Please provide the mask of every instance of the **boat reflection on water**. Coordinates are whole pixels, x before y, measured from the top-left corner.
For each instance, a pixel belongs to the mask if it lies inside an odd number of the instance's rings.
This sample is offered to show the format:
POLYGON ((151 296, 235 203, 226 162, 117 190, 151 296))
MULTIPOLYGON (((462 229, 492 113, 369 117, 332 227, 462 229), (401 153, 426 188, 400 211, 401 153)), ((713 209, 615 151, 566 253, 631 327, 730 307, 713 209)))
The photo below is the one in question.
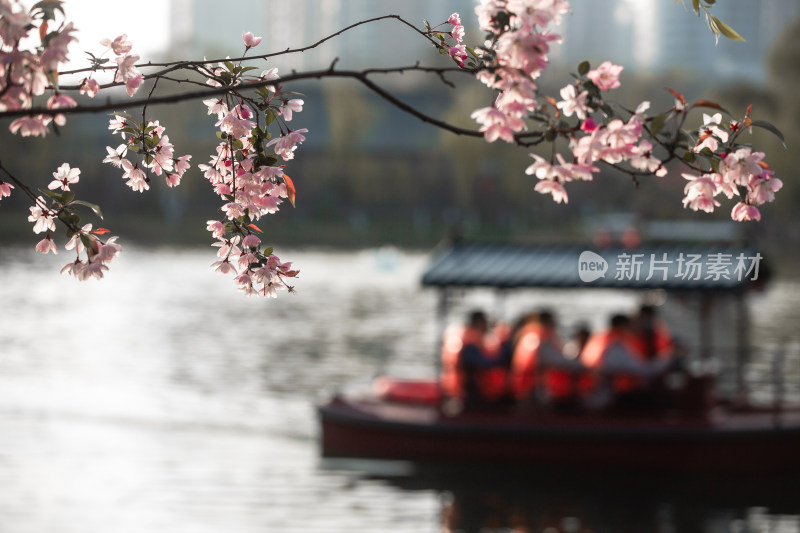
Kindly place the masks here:
POLYGON ((588 473, 559 471, 495 470, 462 466, 457 468, 425 467, 408 476, 388 476, 384 473, 375 476, 403 490, 409 491, 436 490, 441 496, 441 532, 446 533, 483 533, 502 532, 525 533, 752 533, 757 532, 800 533, 800 484, 796 475, 762 476, 733 476, 643 475, 608 471, 588 473))

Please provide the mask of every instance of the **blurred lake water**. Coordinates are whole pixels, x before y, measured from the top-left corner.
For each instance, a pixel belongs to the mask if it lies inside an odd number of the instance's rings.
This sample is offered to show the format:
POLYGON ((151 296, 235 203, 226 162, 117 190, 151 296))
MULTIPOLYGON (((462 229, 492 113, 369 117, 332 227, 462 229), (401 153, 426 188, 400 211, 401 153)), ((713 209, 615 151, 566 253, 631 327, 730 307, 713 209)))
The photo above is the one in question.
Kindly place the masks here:
MULTIPOLYGON (((436 294, 418 287, 426 255, 387 249, 354 252, 300 251, 280 255, 300 268, 296 295, 281 293, 276 301, 245 297, 236 291, 231 278, 210 271, 214 250, 138 249, 129 246, 113 263, 104 280, 81 282, 57 273, 69 256, 45 257, 26 249, 0 247, 0 533, 280 532, 436 532, 448 523, 465 531, 510 531, 509 524, 525 519, 530 531, 565 532, 596 531, 800 532, 800 494, 784 494, 775 505, 759 492, 727 500, 714 486, 707 490, 717 498, 678 498, 686 486, 671 486, 668 491, 578 490, 550 480, 509 480, 504 475, 472 476, 465 470, 424 479, 411 475, 410 465, 322 461, 318 454, 313 400, 325 390, 384 371, 407 376, 430 376, 437 344, 436 294)), ((753 302, 754 343, 788 345, 800 343, 800 284, 782 280, 753 302)), ((562 295, 535 291, 529 298, 557 309, 566 327, 584 321, 600 327, 600 319, 613 311, 632 309, 637 296, 623 293, 565 300, 562 295)), ((488 294, 477 293, 455 310, 492 305, 488 294)), ((507 302, 508 319, 526 304, 507 302)))

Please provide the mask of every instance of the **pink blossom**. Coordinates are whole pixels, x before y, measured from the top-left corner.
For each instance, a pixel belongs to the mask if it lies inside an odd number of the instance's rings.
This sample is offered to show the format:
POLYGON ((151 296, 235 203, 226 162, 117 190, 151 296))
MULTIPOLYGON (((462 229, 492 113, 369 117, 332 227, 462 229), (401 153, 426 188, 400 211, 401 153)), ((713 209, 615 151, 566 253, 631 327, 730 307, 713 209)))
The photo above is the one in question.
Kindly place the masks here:
POLYGON ((583 122, 580 129, 585 132, 590 133, 597 129, 597 125, 591 116, 588 116, 583 122))
POLYGON ((220 99, 213 98, 213 99, 202 100, 203 102, 208 108, 208 115, 216 114, 220 121, 228 111, 227 105, 220 99))
POLYGON ((568 0, 508 0, 506 4, 506 10, 514 14, 515 23, 519 24, 524 28, 530 30, 538 26, 543 28, 551 23, 560 24, 561 20, 561 15, 569 12, 570 8, 568 0))
POLYGON ((53 190, 60 187, 64 191, 70 191, 69 185, 79 182, 80 168, 71 169, 68 163, 64 163, 52 174, 54 179, 48 186, 48 189, 53 190))
POLYGON ((465 30, 463 25, 457 25, 450 30, 450 35, 457 43, 461 43, 463 41, 465 34, 465 30))
POLYGON ((461 25, 461 20, 460 15, 456 12, 452 13, 446 22, 446 23, 454 26, 458 26, 461 25))
POLYGON ((208 220, 207 223, 207 230, 211 232, 214 238, 218 239, 222 239, 226 232, 224 224, 220 221, 216 220, 208 220))
POLYGON ((534 190, 543 194, 551 194, 555 203, 568 203, 568 195, 562 184, 554 180, 545 179, 539 181, 534 188, 534 190))
POLYGON ((108 267, 103 263, 99 261, 92 261, 90 260, 82 266, 79 271, 73 273, 80 281, 84 281, 92 277, 99 279, 104 278, 103 271, 108 271, 108 267))
POLYGON ((536 78, 546 67, 548 63, 549 43, 562 40, 560 36, 549 32, 533 33, 521 31, 517 32, 510 31, 501 35, 497 43, 497 52, 503 65, 520 70, 532 78, 536 78))
POLYGON ((38 234, 47 231, 55 231, 56 227, 55 226, 54 220, 56 213, 45 207, 46 204, 44 199, 40 196, 38 196, 35 205, 29 208, 31 213, 28 218, 28 221, 34 223, 33 231, 38 234))
POLYGON ((553 165, 545 159, 536 154, 528 154, 536 161, 525 170, 526 175, 534 175, 540 179, 553 179, 556 174, 553 165))
POLYGON ((80 237, 89 233, 92 228, 92 224, 85 224, 79 231, 74 234, 66 244, 65 249, 69 250, 76 249, 76 252, 79 254, 85 251, 85 247, 80 237))
POLYGON ((229 262, 228 258, 215 262, 210 266, 216 271, 225 274, 231 273, 238 274, 234 266, 229 262))
POLYGON ((125 183, 135 191, 142 192, 145 190, 149 190, 148 180, 146 174, 138 166, 138 164, 134 164, 126 159, 122 159, 122 167, 124 171, 122 178, 129 180, 125 183))
POLYGON ((465 45, 455 45, 457 46, 450 47, 448 51, 449 55, 462 67, 464 66, 464 61, 468 58, 465 45))
POLYGON ((107 146, 106 149, 108 154, 106 158, 101 162, 105 163, 109 163, 118 168, 122 168, 122 162, 127 152, 127 145, 121 144, 115 150, 107 146))
POLYGON ((294 158, 294 153, 299 143, 303 142, 306 138, 301 134, 309 132, 307 128, 299 129, 271 140, 267 144, 268 147, 274 145, 275 154, 282 157, 286 161, 290 160, 294 158))
POLYGON ((0 180, 0 198, 5 197, 9 197, 14 186, 7 182, 0 180))
POLYGON ((77 259, 73 262, 67 263, 60 271, 61 274, 69 274, 78 277, 80 272, 83 268, 84 264, 80 259, 77 259))
POLYGON ((261 241, 256 235, 251 233, 244 237, 242 242, 242 246, 246 248, 253 248, 258 247, 261 241))
POLYGON ((697 144, 693 147, 693 151, 698 153, 707 147, 713 152, 717 151, 720 141, 724 143, 728 141, 728 132, 718 126, 721 124, 722 117, 721 113, 717 113, 712 116, 703 113, 703 125, 698 132, 700 137, 697 144))
POLYGON ((713 176, 708 174, 701 177, 691 174, 683 173, 682 176, 689 181, 684 190, 686 196, 683 200, 683 205, 695 211, 701 210, 707 212, 713 212, 714 208, 721 204, 713 198, 719 191, 713 176))
POLYGON ((98 249, 91 259, 92 262, 98 262, 103 263, 110 262, 117 254, 121 252, 122 248, 120 245, 115 242, 118 237, 110 237, 105 243, 99 243, 98 249))
POLYGON ((131 97, 137 92, 142 83, 144 79, 143 75, 137 74, 126 79, 125 84, 127 94, 131 97))
POLYGON ((53 72, 58 70, 58 64, 68 61, 68 48, 71 42, 78 40, 72 35, 76 30, 71 22, 65 25, 52 35, 47 41, 45 48, 40 57, 40 66, 43 72, 48 73, 53 72))
POLYGON ((574 113, 581 121, 587 117, 587 113, 591 111, 587 106, 586 101, 588 94, 587 90, 576 95, 576 89, 574 85, 568 85, 559 90, 562 100, 556 104, 558 108, 562 110, 564 116, 570 116, 574 113))
POLYGON ((292 99, 284 101, 283 105, 280 110, 280 113, 286 121, 292 121, 292 112, 301 112, 303 107, 304 101, 301 99, 292 99))
POLYGON ((33 136, 39 136, 44 137, 48 131, 48 124, 52 121, 51 117, 43 115, 35 115, 18 118, 10 124, 9 129, 15 135, 18 131, 22 137, 33 136))
POLYGON ((720 172, 725 180, 731 183, 738 185, 746 186, 752 176, 756 176, 762 174, 762 169, 759 163, 763 158, 765 154, 762 152, 752 152, 749 147, 744 147, 726 155, 723 159, 720 165, 720 172))
POLYGON ((261 41, 263 37, 256 37, 250 32, 244 32, 242 35, 243 41, 247 49, 253 48, 258 45, 261 41))
POLYGON ((130 52, 132 48, 132 42, 127 40, 127 34, 122 34, 114 39, 113 41, 107 38, 100 41, 101 46, 110 47, 115 55, 122 55, 126 54, 130 52))
POLYGON ((601 90, 609 90, 617 88, 620 86, 619 77, 624 66, 614 65, 609 61, 605 61, 596 69, 589 71, 586 76, 601 90))
POLYGON ((234 220, 240 217, 244 216, 244 209, 240 203, 236 202, 230 202, 223 205, 222 209, 225 213, 227 218, 230 220, 234 220))
POLYGON ((48 235, 38 243, 35 248, 37 252, 44 254, 51 252, 56 255, 58 254, 58 249, 54 242, 48 233, 48 235))
POLYGON ((664 177, 667 173, 667 169, 662 166, 662 161, 652 155, 653 146, 648 140, 641 140, 634 153, 629 160, 632 167, 639 170, 646 170, 653 173, 659 177, 664 177))
POLYGON ((486 107, 476 110, 471 114, 471 118, 482 124, 480 131, 484 132, 484 136, 487 142, 493 142, 499 138, 503 139, 507 142, 514 142, 514 132, 526 128, 524 121, 517 117, 510 116, 493 107, 486 107))
POLYGON ((768 202, 774 201, 775 193, 782 188, 783 184, 781 180, 777 178, 771 178, 765 173, 760 176, 753 177, 748 185, 749 192, 748 197, 751 204, 758 205, 768 202))
POLYGON ((731 214, 731 218, 736 221, 753 221, 751 220, 759 221, 761 217, 760 211, 755 206, 746 204, 745 202, 738 202, 733 208, 731 214))
POLYGON ((98 82, 92 78, 87 78, 83 84, 80 89, 80 94, 85 94, 91 98, 94 98, 99 91, 100 90, 100 86, 98 82))

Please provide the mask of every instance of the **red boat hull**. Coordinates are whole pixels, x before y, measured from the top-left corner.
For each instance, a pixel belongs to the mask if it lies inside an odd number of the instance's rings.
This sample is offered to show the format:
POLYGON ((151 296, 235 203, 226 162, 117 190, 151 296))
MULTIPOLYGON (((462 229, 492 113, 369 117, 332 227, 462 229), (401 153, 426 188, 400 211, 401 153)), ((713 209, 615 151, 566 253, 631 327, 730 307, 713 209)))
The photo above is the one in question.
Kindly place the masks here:
POLYGON ((508 464, 558 468, 569 467, 578 468, 726 472, 782 472, 800 467, 800 416, 796 413, 739 412, 716 412, 704 419, 685 419, 662 416, 614 417, 585 414, 581 415, 532 414, 515 412, 499 413, 463 413, 456 416, 445 416, 435 405, 394 403, 375 397, 338 395, 318 407, 322 431, 321 440, 323 456, 371 458, 440 463, 449 462, 508 464))

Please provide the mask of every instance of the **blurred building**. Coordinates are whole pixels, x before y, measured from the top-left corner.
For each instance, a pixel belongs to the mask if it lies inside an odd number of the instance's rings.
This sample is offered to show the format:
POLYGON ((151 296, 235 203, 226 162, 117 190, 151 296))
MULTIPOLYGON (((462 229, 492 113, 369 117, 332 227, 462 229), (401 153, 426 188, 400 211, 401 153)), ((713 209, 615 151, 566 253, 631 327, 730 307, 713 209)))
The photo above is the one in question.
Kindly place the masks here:
POLYGON ((800 0, 767 1, 759 2, 751 0, 727 0, 716 3, 711 9, 712 13, 737 31, 747 42, 734 42, 722 37, 717 45, 703 18, 697 18, 691 10, 691 2, 686 0, 684 5, 667 0, 571 0, 573 14, 566 17, 560 31, 566 38, 560 47, 554 47, 553 60, 563 62, 571 68, 588 58, 594 65, 605 59, 623 65, 630 71, 636 70, 657 73, 679 71, 692 75, 701 74, 708 77, 709 81, 741 79, 756 83, 766 83, 765 61, 770 45, 779 32, 800 13, 800 0))
MULTIPOLYGON (((470 0, 406 0, 399 2, 380 0, 239 0, 234 4, 224 4, 216 0, 171 0, 172 33, 170 50, 173 55, 215 58, 239 55, 242 49, 241 31, 249 31, 264 38, 257 52, 264 53, 307 46, 358 21, 389 14, 400 15, 419 28, 423 27, 423 18, 427 18, 434 25, 447 19, 451 13, 457 11, 472 19, 474 2, 470 0)), ((314 50, 275 59, 275 65, 287 69, 305 70, 327 68, 335 58, 339 58, 341 67, 357 68, 390 64, 398 65, 417 60, 424 54, 432 52, 433 48, 411 29, 396 21, 383 21, 362 26, 330 40, 314 50)))

